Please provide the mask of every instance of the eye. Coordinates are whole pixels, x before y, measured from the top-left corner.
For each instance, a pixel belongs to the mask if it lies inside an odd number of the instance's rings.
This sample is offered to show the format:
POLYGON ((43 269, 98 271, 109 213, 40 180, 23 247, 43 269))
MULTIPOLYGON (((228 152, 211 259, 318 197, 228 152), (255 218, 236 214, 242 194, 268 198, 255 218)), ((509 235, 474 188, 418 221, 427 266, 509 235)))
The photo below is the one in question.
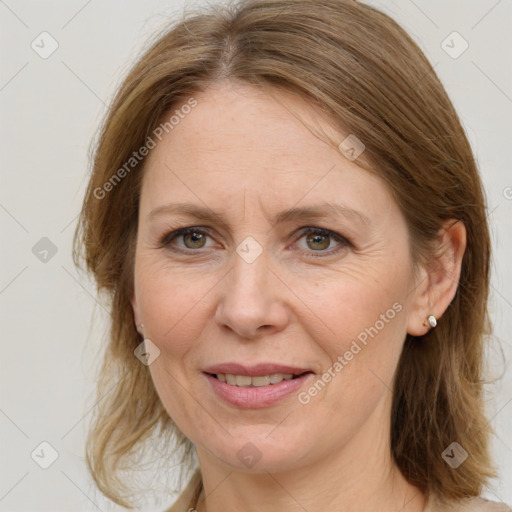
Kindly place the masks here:
POLYGON ((197 227, 187 227, 172 232, 165 235, 160 242, 160 247, 166 247, 171 246, 171 243, 176 239, 181 239, 185 245, 184 247, 169 247, 173 250, 185 252, 189 250, 193 251, 205 247, 206 239, 209 235, 205 230, 197 227))
MULTIPOLYGON (((347 239, 335 232, 321 228, 313 227, 307 227, 302 230, 302 234, 297 241, 301 241, 304 237, 306 241, 306 249, 302 248, 301 250, 308 253, 308 256, 317 257, 322 257, 332 255, 352 245, 347 239), (338 246, 333 249, 328 250, 332 244, 332 240, 336 241, 338 246)), ((196 227, 186 227, 171 232, 164 235, 160 241, 160 248, 167 248, 173 251, 189 254, 196 252, 200 249, 207 248, 206 241, 210 236, 204 228, 196 227), (174 243, 177 239, 183 242, 181 246, 174 243)))
POLYGON ((309 250, 310 255, 314 257, 322 257, 332 255, 339 252, 352 244, 347 239, 335 232, 321 228, 311 227, 307 227, 300 238, 298 240, 305 238, 306 246, 309 250), (331 245, 333 239, 338 243, 338 246, 331 250, 327 250, 331 245), (320 254, 312 254, 314 253, 322 253, 320 254))

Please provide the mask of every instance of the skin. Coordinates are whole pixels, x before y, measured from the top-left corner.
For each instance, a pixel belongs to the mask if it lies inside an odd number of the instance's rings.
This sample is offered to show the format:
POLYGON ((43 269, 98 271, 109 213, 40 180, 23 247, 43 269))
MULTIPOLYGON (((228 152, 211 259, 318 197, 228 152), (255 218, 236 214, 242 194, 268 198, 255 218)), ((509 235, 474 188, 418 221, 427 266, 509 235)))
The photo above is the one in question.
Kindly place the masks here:
POLYGON ((337 133, 305 101, 286 92, 264 94, 253 86, 221 82, 194 96, 199 104, 152 150, 146 162, 141 196, 132 303, 136 324, 144 323, 143 335, 158 347, 161 355, 148 367, 162 403, 182 432, 195 444, 206 491, 198 506, 199 512, 337 510, 360 512, 362 502, 366 511, 423 511, 426 496, 404 479, 391 459, 389 434, 393 379, 406 334, 426 334, 425 318, 433 313, 439 320, 455 294, 466 240, 463 223, 448 225, 439 233, 445 256, 413 273, 406 221, 383 181, 357 165, 307 127, 314 124, 339 142, 348 134, 337 133), (263 409, 237 409, 215 396, 202 370, 212 364, 233 361, 244 363, 274 362, 312 369, 317 380, 366 328, 372 326, 397 302, 402 308, 307 405, 300 402, 296 394, 263 409), (281 210, 318 204, 330 202, 350 208, 367 217, 367 223, 352 215, 288 221, 276 225, 272 220, 281 210), (189 202, 219 212, 226 224, 174 214, 149 215, 156 208, 173 202, 189 202), (188 226, 209 228, 204 243, 182 235, 163 248, 159 241, 171 231, 188 226), (264 251, 250 264, 237 254, 236 247, 249 235, 256 240, 264 251), (351 242, 346 245, 329 236, 310 241, 303 227, 320 227, 340 234, 351 242), (250 441, 262 457, 249 469, 236 454, 250 441), (174 253, 170 247, 188 249, 191 254, 174 253))

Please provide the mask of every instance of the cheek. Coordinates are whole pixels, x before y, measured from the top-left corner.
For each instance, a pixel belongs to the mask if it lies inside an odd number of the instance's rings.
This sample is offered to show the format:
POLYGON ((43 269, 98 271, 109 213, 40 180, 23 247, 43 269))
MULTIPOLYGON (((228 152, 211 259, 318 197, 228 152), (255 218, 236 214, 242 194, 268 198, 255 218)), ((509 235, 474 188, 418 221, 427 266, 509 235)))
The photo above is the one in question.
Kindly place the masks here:
POLYGON ((389 264, 386 269, 375 266, 355 267, 334 276, 330 275, 319 281, 319 285, 309 287, 305 284, 297 295, 305 297, 315 315, 308 314, 311 321, 303 324, 311 336, 327 355, 324 371, 328 389, 323 398, 337 405, 343 404, 357 410, 361 403, 373 403, 391 383, 400 354, 406 331, 406 306, 405 301, 408 277, 404 271, 405 265, 400 269, 389 264), (319 327, 313 331, 312 325, 319 327))
POLYGON ((141 259, 136 265, 137 300, 145 326, 145 334, 159 347, 160 355, 149 367, 154 386, 166 411, 181 431, 194 441, 194 437, 189 425, 200 425, 206 433, 211 427, 203 417, 200 410, 195 409, 197 402, 189 398, 194 395, 193 390, 194 382, 190 379, 191 373, 187 367, 188 356, 204 329, 204 322, 212 313, 206 311, 208 289, 213 285, 187 272, 179 272, 164 266, 159 262, 141 259))
POLYGON ((213 285, 206 276, 199 277, 183 270, 179 272, 150 261, 141 261, 140 266, 136 267, 137 297, 141 315, 148 329, 148 335, 158 346, 162 354, 171 356, 174 363, 188 351, 194 340, 198 338, 204 326, 202 319, 207 320, 207 292, 213 285))
POLYGON ((363 342, 369 335, 368 330, 374 335, 380 334, 384 337, 392 337, 393 333, 402 332, 405 322, 403 312, 405 308, 403 302, 407 294, 408 277, 402 269, 382 261, 381 264, 348 264, 342 270, 317 273, 314 280, 303 277, 298 277, 288 280, 288 285, 301 300, 296 305, 303 309, 299 317, 305 329, 315 326, 315 330, 309 333, 319 342, 319 333, 323 334, 329 346, 337 351, 347 349, 350 341, 358 337, 363 342))

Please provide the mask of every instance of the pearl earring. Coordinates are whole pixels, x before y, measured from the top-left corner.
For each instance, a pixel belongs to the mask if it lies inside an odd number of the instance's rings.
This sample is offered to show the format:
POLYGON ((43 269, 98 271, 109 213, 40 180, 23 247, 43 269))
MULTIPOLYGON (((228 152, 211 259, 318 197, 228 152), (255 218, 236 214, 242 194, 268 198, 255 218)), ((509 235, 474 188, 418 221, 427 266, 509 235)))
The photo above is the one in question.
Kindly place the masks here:
POLYGON ((435 328, 437 325, 437 320, 435 316, 433 315, 429 315, 425 323, 425 325, 427 325, 431 327, 431 328, 435 328))

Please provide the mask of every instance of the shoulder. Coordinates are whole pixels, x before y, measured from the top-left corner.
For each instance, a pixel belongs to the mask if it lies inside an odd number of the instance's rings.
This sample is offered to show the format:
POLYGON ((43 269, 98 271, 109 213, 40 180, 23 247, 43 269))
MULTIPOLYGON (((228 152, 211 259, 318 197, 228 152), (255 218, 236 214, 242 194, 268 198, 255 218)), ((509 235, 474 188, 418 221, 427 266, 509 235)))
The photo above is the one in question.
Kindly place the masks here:
POLYGON ((456 501, 452 501, 446 502, 441 500, 435 496, 430 496, 425 507, 424 512, 512 512, 512 508, 503 503, 488 500, 481 497, 471 497, 456 501))
POLYGON ((171 507, 165 510, 164 512, 192 512, 195 508, 199 495, 202 489, 202 480, 200 470, 196 469, 185 489, 171 507))

